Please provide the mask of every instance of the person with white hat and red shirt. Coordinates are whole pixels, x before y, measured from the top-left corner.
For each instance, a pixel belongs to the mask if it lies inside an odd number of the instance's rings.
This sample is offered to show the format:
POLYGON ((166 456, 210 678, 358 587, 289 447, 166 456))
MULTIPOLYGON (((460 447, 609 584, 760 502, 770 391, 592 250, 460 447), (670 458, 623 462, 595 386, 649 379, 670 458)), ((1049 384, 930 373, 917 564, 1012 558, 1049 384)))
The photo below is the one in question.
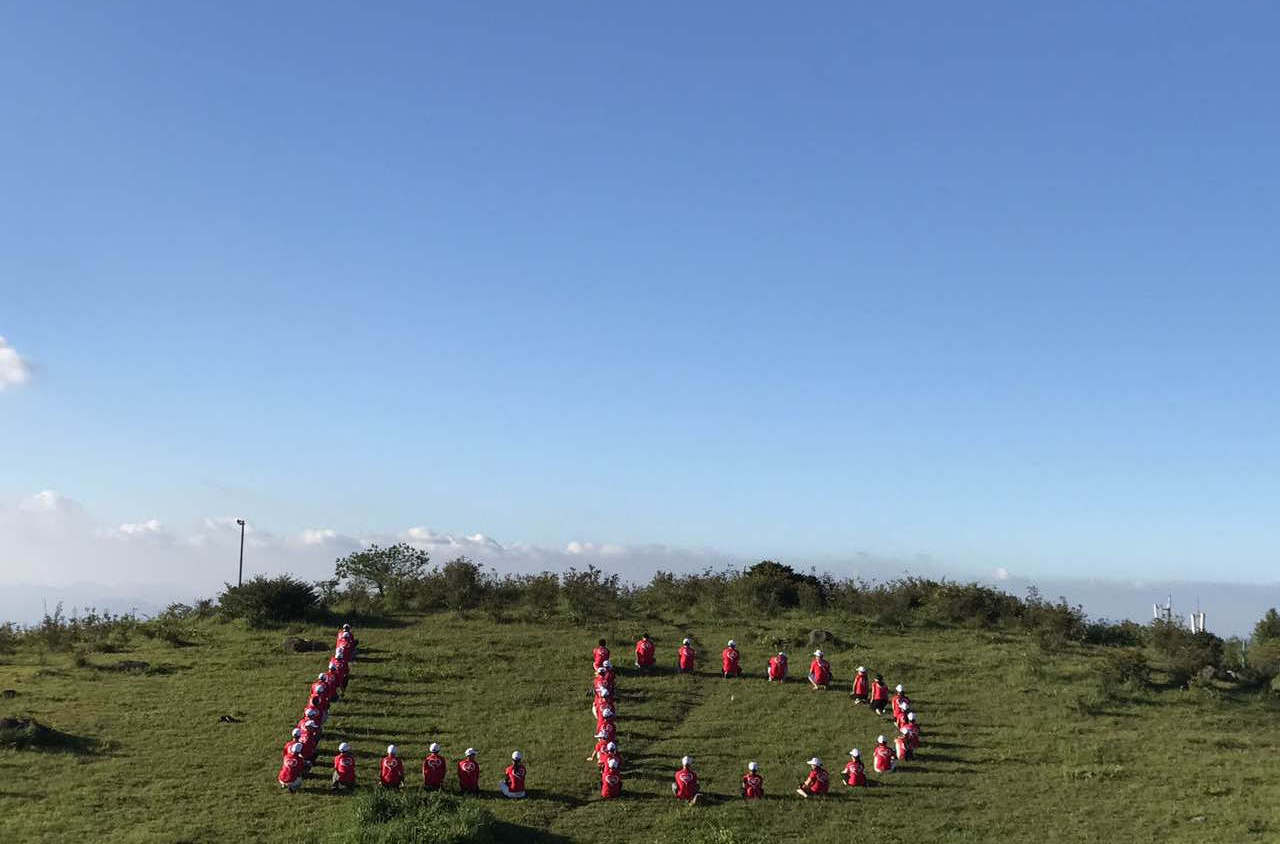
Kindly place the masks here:
POLYGON ((610 758, 601 773, 601 795, 603 799, 612 799, 620 797, 622 792, 622 782, 619 761, 615 758, 610 758))
POLYGON ((700 796, 700 789, 697 775, 693 768, 693 758, 685 755, 681 760, 681 766, 674 775, 674 781, 671 785, 673 795, 678 799, 686 801, 691 804, 696 804, 700 796))
POLYGON ((348 742, 341 742, 338 748, 338 752, 333 759, 333 772, 331 780, 331 789, 335 791, 355 788, 356 782, 355 761, 348 742))
POLYGON ((516 750, 511 755, 512 762, 505 770, 504 777, 499 786, 500 791, 504 797, 512 799, 523 799, 526 795, 525 788, 526 768, 523 762, 523 757, 520 751, 516 750))
POLYGON ((302 756, 302 746, 299 742, 292 746, 290 753, 284 756, 277 778, 280 787, 294 793, 301 787, 305 771, 305 763, 302 756))
POLYGON ((429 747, 429 753, 424 759, 422 768, 424 787, 429 790, 438 790, 443 787, 444 780, 447 773, 447 761, 441 754, 441 746, 434 742, 429 747))
POLYGON ((813 690, 821 689, 825 690, 831 681, 831 669, 830 664, 825 658, 822 650, 815 650, 808 675, 809 681, 813 690))
POLYGON ((740 663, 740 654, 737 649, 735 640, 730 639, 726 647, 722 652, 722 673, 724 678, 735 677, 740 677, 742 673, 740 663))
POLYGON ((860 758, 860 752, 856 747, 849 752, 850 760, 843 770, 843 780, 848 787, 865 787, 868 783, 865 772, 864 766, 860 758))
POLYGON ((859 666, 856 672, 850 695, 854 700, 854 704, 860 704, 867 703, 869 698, 869 679, 867 673, 867 669, 863 666, 859 666))
POLYGON ((893 751, 889 746, 884 735, 877 736, 877 745, 874 751, 873 758, 873 764, 874 770, 878 773, 886 773, 893 772, 896 767, 896 760, 894 756, 893 751))
POLYGON ((763 778, 759 771, 759 765, 754 761, 750 761, 747 766, 747 771, 742 778, 741 785, 741 794, 744 799, 751 800, 764 799, 764 787, 763 778))
POLYGON ((806 779, 796 791, 801 796, 807 798, 813 796, 823 796, 827 794, 829 786, 829 776, 820 758, 815 756, 806 762, 810 767, 810 771, 806 779))
POLYGON ((769 659, 767 669, 767 678, 769 682, 784 682, 787 676, 788 663, 787 658, 787 654, 783 651, 779 651, 777 654, 769 659))
POLYGON ((380 764, 379 779, 381 785, 385 788, 399 788, 402 784, 404 772, 403 763, 398 757, 398 749, 394 744, 388 746, 386 754, 382 759, 380 764))
POLYGON ((479 793, 479 779, 480 771, 476 760, 477 752, 474 748, 467 748, 462 759, 458 761, 456 768, 460 791, 475 794, 479 793))

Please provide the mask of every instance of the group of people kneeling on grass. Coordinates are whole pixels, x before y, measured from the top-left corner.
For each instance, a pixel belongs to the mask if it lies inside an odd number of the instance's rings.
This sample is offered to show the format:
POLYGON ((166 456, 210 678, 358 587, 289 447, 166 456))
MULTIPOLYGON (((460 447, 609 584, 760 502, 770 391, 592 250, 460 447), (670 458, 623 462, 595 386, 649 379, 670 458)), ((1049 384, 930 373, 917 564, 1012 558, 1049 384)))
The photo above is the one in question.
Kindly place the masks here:
MULTIPOLYGON (((444 788, 448 764, 438 743, 432 743, 422 764, 422 786, 428 790, 440 790, 444 788)), ((500 793, 506 798, 523 799, 526 795, 525 787, 526 769, 521 751, 517 750, 511 754, 511 762, 498 786, 500 793)), ((458 790, 465 794, 478 794, 480 790, 480 772, 476 748, 467 748, 456 764, 458 790)), ((381 761, 379 771, 379 785, 385 788, 400 788, 404 783, 405 771, 396 746, 390 745, 381 761)))
MULTIPOLYGON (((329 660, 325 671, 310 683, 307 703, 302 717, 292 730, 291 737, 284 745, 282 762, 277 779, 281 788, 295 793, 301 786, 304 776, 310 771, 317 757, 319 741, 332 704, 338 701, 348 685, 351 661, 355 658, 357 643, 349 625, 344 624, 336 637, 334 654, 329 660)), ((348 746, 343 742, 334 761, 333 787, 354 783, 354 764, 349 755, 343 755, 348 746)))

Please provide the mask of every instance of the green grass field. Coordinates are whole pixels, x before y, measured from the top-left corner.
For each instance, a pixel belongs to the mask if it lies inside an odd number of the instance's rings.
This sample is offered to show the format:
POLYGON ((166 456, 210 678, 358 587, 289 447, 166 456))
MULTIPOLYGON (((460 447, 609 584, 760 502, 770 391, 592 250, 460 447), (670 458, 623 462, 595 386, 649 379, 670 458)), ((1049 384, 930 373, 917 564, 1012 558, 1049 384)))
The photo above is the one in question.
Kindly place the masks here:
MULTIPOLYGON (((658 641, 660 663, 669 668, 681 633, 695 634, 705 653, 699 674, 638 676, 625 668, 641 622, 590 629, 562 623, 531 625, 443 615, 399 617, 387 626, 358 628, 363 658, 355 664, 347 698, 333 706, 315 775, 297 796, 281 793, 274 782, 281 746, 302 709, 307 684, 322 667, 324 653, 285 654, 280 643, 289 631, 332 642, 328 627, 251 632, 236 624, 203 623, 195 645, 181 648, 145 639, 127 653, 95 654, 78 667, 70 655, 23 650, 0 661, 0 687, 17 693, 0 701, 0 715, 28 715, 90 744, 62 751, 0 749, 0 841, 327 841, 350 835, 353 798, 328 793, 329 752, 344 739, 356 748, 363 788, 375 778, 377 760, 388 742, 396 742, 414 773, 429 741, 440 741, 451 763, 468 744, 479 748, 485 807, 498 816, 500 840, 643 841, 913 840, 918 841, 1280 841, 1280 710, 1270 698, 1218 688, 1136 690, 1099 708, 1080 704, 1095 692, 1099 651, 1078 647, 1046 655, 1026 638, 983 631, 936 629, 891 633, 828 619, 795 617, 756 623, 676 626, 643 622, 658 641), (924 725, 925 742, 917 760, 856 794, 833 780, 833 796, 804 802, 792 793, 815 753, 838 771, 852 745, 867 754, 889 723, 848 700, 848 679, 860 662, 906 686, 924 725), (586 761, 593 725, 589 711, 590 651, 597 637, 606 635, 623 670, 618 680, 619 740, 625 763, 625 799, 601 803, 595 765, 586 761), (839 690, 814 693, 801 678, 778 687, 762 680, 770 642, 813 627, 832 629, 841 641, 829 648, 839 690), (669 783, 680 755, 694 755, 709 805, 684 806, 669 797, 669 783), (514 747, 525 751, 532 799, 515 803, 494 795, 502 767, 514 747), (738 639, 750 677, 725 681, 716 675, 718 649, 730 636, 738 639), (770 797, 755 805, 737 799, 738 779, 751 758, 761 763, 770 797), (125 659, 149 662, 149 671, 111 670, 125 659)), ((807 666, 802 643, 792 647, 794 674, 807 666)))

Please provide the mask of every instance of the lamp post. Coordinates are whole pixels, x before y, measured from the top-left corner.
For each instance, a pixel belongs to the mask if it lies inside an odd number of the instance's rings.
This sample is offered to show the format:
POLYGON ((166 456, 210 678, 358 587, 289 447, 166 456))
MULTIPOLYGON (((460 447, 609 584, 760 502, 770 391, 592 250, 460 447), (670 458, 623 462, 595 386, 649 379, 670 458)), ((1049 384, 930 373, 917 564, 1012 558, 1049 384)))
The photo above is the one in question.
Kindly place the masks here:
POLYGON ((237 518, 236 521, 241 528, 240 547, 239 561, 238 586, 242 585, 243 570, 244 537, 246 520, 237 518))

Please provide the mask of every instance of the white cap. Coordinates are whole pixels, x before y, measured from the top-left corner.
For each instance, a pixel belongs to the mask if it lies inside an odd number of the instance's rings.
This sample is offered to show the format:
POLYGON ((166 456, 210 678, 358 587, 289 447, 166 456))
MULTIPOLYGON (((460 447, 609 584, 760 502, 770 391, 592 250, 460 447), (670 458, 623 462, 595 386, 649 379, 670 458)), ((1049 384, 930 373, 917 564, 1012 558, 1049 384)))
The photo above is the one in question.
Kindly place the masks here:
POLYGON ((607 751, 612 752, 616 751, 617 747, 616 742, 612 740, 607 743, 606 748, 607 751))
POLYGON ((300 755, 303 751, 303 745, 300 743, 294 743, 291 748, 291 753, 294 755, 300 755))
POLYGON ((895 688, 895 692, 901 693, 905 690, 902 684, 897 684, 895 688))
POLYGON ((684 638, 681 644, 685 645, 689 645, 692 643, 690 638, 684 638))
POLYGON ((911 722, 915 722, 915 713, 909 711, 907 714, 907 720, 911 722))
POLYGON ((736 643, 734 639, 730 639, 727 644, 728 647, 736 647, 736 643))
POLYGON ((429 747, 429 753, 438 753, 440 750, 440 745, 433 742, 429 747))
POLYGON ((513 761, 520 761, 522 758, 522 754, 518 749, 512 753, 511 757, 513 761))
POLYGON ((903 727, 901 728, 900 729, 900 733, 905 736, 909 733, 909 731, 907 727, 903 727))
POLYGON ((596 673, 602 675, 607 673, 607 669, 602 665, 596 668, 596 673))
POLYGON ((349 752, 350 748, 349 743, 345 742, 341 742, 338 748, 340 753, 345 753, 349 752))
POLYGON ((603 661, 602 666, 607 669, 612 668, 612 664, 611 660, 607 659, 603 661))
POLYGON ((387 746, 387 755, 394 756, 398 754, 398 748, 393 744, 387 746))
POLYGON ((822 766, 822 760, 818 757, 815 756, 810 759, 807 764, 811 766, 822 766))
POLYGON ((784 657, 785 659, 786 655, 785 651, 778 651, 778 656, 784 657))
POLYGON ((312 719, 307 719, 304 724, 304 728, 318 728, 318 724, 312 719))
POLYGON ((291 733, 293 738, 299 738, 302 733, 302 729, 295 727, 291 733))
POLYGON ((608 760, 608 767, 615 770, 618 766, 618 760, 613 758, 608 760))
POLYGON ((604 731, 598 731, 594 736, 595 738, 600 739, 605 738, 606 734, 604 731))
POLYGON ((606 718, 611 718, 615 715, 611 708, 605 708, 601 714, 606 718))
POLYGON ((470 747, 466 749, 464 756, 470 757, 475 756, 477 753, 476 749, 470 747))
POLYGON ((319 715, 319 711, 313 708, 308 708, 304 714, 307 718, 312 718, 319 715))
POLYGON ((859 666, 857 669, 857 673, 866 673, 866 670, 864 666, 859 666))
POLYGON ((335 657, 341 657, 345 656, 345 649, 339 646, 335 651, 335 657))
POLYGON ((610 697, 611 694, 609 689, 606 687, 602 687, 599 693, 601 697, 610 697))
POLYGON ((318 681, 322 681, 326 679, 326 674, 322 673, 316 676, 318 681))
POLYGON ((853 758, 860 758, 860 752, 858 748, 854 748, 848 753, 853 758))
POLYGON ((879 735, 877 738, 877 743, 881 744, 885 743, 886 739, 884 735, 879 735))
POLYGON ((344 623, 341 628, 345 631, 350 631, 351 627, 349 623, 344 623))
POLYGON ((327 689, 327 685, 323 683, 317 683, 317 693, 324 693, 327 689))
POLYGON ((814 651, 813 656, 817 657, 821 657, 823 656, 823 652, 819 649, 814 651))
POLYGON ((692 756, 687 756, 682 757, 681 762, 681 767, 691 767, 693 762, 692 756))
POLYGON ((754 772, 758 770, 759 766, 755 761, 750 761, 747 766, 747 770, 754 772))

